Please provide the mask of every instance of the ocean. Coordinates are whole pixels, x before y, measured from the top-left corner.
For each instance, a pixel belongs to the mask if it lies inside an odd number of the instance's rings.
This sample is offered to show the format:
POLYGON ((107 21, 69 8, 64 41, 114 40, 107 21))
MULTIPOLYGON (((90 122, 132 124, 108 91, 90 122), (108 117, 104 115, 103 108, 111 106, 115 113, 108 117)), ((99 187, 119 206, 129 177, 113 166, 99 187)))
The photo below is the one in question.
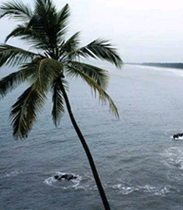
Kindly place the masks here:
MULTIPOLYGON (((173 140, 172 135, 183 132, 183 70, 132 65, 124 65, 120 71, 106 65, 104 69, 109 69, 110 79, 107 91, 114 101, 120 114, 120 119, 116 119, 109 110, 108 104, 102 105, 94 95, 92 96, 90 88, 81 80, 70 79, 68 93, 75 118, 85 137, 95 161, 101 179, 112 210, 183 210, 183 139, 173 140)), ((16 100, 17 96, 23 91, 26 85, 22 85, 0 101, 0 209, 5 210, 41 210, 102 210, 103 206, 85 154, 80 142, 72 126, 66 110, 59 125, 56 129, 52 123, 51 111, 52 106, 50 94, 44 108, 38 115, 38 119, 34 125, 27 139, 21 140, 15 140, 12 135, 12 129, 9 117, 11 106, 16 100), (65 180, 58 181, 54 178, 55 174, 73 173, 77 178, 69 181, 65 180)))

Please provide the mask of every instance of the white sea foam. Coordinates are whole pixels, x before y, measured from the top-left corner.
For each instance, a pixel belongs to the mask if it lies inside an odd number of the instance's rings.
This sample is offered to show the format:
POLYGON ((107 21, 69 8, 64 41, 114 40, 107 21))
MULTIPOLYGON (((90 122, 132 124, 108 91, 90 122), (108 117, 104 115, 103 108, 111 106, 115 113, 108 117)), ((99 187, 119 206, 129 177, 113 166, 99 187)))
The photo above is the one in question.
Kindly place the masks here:
POLYGON ((127 195, 132 193, 135 192, 143 193, 147 193, 155 195, 164 196, 169 193, 170 193, 170 192, 173 188, 170 186, 160 186, 162 187, 156 186, 147 185, 141 186, 126 186, 123 184, 117 184, 112 187, 112 188, 116 190, 120 190, 118 191, 124 195, 127 195))
POLYGON ((52 184, 55 184, 53 183, 57 181, 54 177, 50 177, 44 180, 45 185, 46 184, 50 186, 55 186, 52 184))
POLYGON ((82 179, 83 178, 79 175, 78 175, 71 173, 55 172, 57 173, 52 176, 44 180, 44 183, 50 186, 58 188, 67 189, 72 188, 76 189, 80 189, 83 187, 79 185, 81 184, 80 183, 82 179), (77 177, 76 179, 72 179, 68 181, 69 180, 64 180, 64 179, 59 181, 53 177, 56 175, 57 175, 61 176, 66 174, 72 174, 72 175, 77 177))
POLYGON ((24 172, 22 171, 17 169, 15 170, 14 170, 10 172, 9 171, 6 175, 5 173, 5 177, 14 177, 24 172))
MULTIPOLYGON (((140 193, 147 193, 153 195, 164 196, 172 191, 173 192, 175 192, 177 190, 170 186, 157 186, 145 185, 139 186, 141 185, 132 186, 134 185, 128 185, 124 183, 119 183, 114 185, 110 184, 105 184, 105 187, 110 189, 112 190, 116 190, 120 193, 124 195, 127 195, 135 192, 140 193)), ((93 178, 85 176, 84 177, 71 173, 68 173, 77 177, 78 178, 67 181, 69 180, 61 180, 59 181, 54 178, 54 175, 46 179, 45 179, 44 183, 48 185, 56 188, 60 188, 64 190, 70 189, 79 190, 97 190, 97 187, 93 179, 93 178)), ((67 173, 57 172, 56 174, 58 175, 62 175, 69 174, 67 173)))
POLYGON ((175 167, 180 169, 183 170, 183 147, 171 147, 167 149, 162 153, 162 155, 165 159, 164 158, 164 162, 168 167, 172 168, 176 168, 175 167))

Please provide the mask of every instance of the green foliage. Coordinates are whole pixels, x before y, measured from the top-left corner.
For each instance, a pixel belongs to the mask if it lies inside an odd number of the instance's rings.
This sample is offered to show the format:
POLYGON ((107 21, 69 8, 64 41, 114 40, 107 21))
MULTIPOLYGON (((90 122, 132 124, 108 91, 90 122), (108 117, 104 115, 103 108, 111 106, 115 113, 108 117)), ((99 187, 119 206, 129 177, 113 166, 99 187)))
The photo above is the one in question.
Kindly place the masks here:
POLYGON ((95 58, 95 59, 99 58, 100 59, 105 60, 114 64, 118 67, 120 68, 122 64, 122 61, 119 56, 116 52, 116 49, 112 47, 108 40, 102 40, 99 39, 95 40, 86 46, 81 48, 77 51, 76 50, 76 54, 78 54, 78 56, 89 57, 95 58))
MULTIPOLYGON (((64 112, 64 101, 63 97, 62 88, 61 89, 62 85, 66 82, 64 80, 60 78, 57 78, 53 81, 52 86, 53 95, 52 98, 53 104, 52 115, 53 121, 55 125, 56 126, 57 126, 60 120, 60 119, 64 112)), ((66 86, 65 87, 66 89, 66 86)))
POLYGON ((5 16, 10 17, 8 18, 13 18, 17 19, 21 21, 25 21, 23 20, 28 19, 32 17, 32 12, 30 7, 26 5, 21 1, 17 2, 18 1, 14 1, 10 2, 6 2, 1 5, 1 16, 0 16, 1 18, 5 16))
POLYGON ((14 130, 13 135, 18 138, 18 137, 23 138, 27 137, 29 131, 32 127, 32 125, 36 118, 36 112, 40 110, 44 104, 44 101, 45 95, 37 89, 35 84, 34 84, 28 88, 18 99, 16 103, 12 106, 12 110, 10 115, 12 119, 12 123, 13 127, 14 130))
POLYGON ((18 65, 22 65, 21 64, 31 60, 36 56, 38 55, 34 53, 29 51, 24 50, 20 48, 15 47, 10 45, 4 44, 0 44, 0 67, 4 65, 14 66, 18 65))
POLYGON ((75 77, 79 76, 91 87, 95 94, 95 97, 97 92, 99 96, 99 100, 103 102, 104 103, 109 102, 110 108, 112 111, 116 116, 117 117, 119 117, 118 111, 116 106, 115 105, 113 101, 110 97, 98 83, 97 85, 97 82, 91 77, 85 73, 81 71, 77 68, 75 68, 72 66, 73 67, 68 67, 68 70, 67 70, 71 76, 75 76, 75 77))
POLYGON ((108 76, 107 71, 104 70, 100 68, 88 64, 75 61, 70 62, 69 65, 68 64, 66 72, 67 70, 68 75, 77 77, 78 76, 82 75, 83 73, 90 77, 92 79, 100 86, 104 89, 106 89, 108 82, 108 76))
POLYGON ((11 38, 19 38, 31 44, 32 51, 27 50, 6 44, 0 44, 0 68, 5 65, 16 66, 19 70, 5 77, 0 80, 0 95, 3 97, 23 82, 28 81, 29 87, 25 90, 12 107, 11 114, 12 123, 14 131, 14 136, 22 138, 26 137, 37 117, 37 112, 41 109, 45 102, 48 91, 52 91, 52 100, 53 104, 52 113, 53 122, 57 126, 64 112, 64 105, 63 88, 67 91, 67 84, 64 78, 69 76, 80 77, 87 83, 103 103, 108 102, 111 109, 116 116, 118 116, 118 112, 114 103, 110 97, 105 91, 108 81, 108 76, 106 71, 100 68, 81 62, 79 58, 91 58, 105 60, 113 64, 117 67, 121 67, 122 61, 115 49, 108 41, 99 39, 95 40, 83 47, 79 47, 79 31, 68 39, 65 39, 66 33, 67 23, 70 13, 69 5, 67 3, 59 12, 51 0, 35 0, 35 4, 33 9, 26 5, 20 1, 14 1, 6 2, 0 6, 0 18, 7 17, 19 22, 17 26, 6 36, 5 43, 11 38), (34 53, 35 50, 39 50, 38 53, 34 53))
POLYGON ((28 79, 29 76, 31 76, 31 72, 30 71, 26 72, 22 70, 20 70, 20 71, 12 73, 5 77, 0 80, 0 94, 2 97, 6 96, 7 92, 8 93, 19 85, 27 79, 28 79))

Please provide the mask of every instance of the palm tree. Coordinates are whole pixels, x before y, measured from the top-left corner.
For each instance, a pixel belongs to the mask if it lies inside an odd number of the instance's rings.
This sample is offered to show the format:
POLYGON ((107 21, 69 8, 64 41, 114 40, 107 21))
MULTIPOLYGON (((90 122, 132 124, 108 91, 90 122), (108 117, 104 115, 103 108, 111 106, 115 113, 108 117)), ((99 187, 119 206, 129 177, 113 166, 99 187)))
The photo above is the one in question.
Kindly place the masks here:
POLYGON ((64 102, 68 111, 71 121, 78 136, 84 148, 104 206, 106 210, 110 209, 109 205, 90 151, 73 115, 67 93, 67 88, 66 77, 81 77, 99 97, 102 102, 108 102, 113 113, 118 117, 118 112, 116 107, 109 95, 105 91, 108 80, 107 72, 100 68, 81 62, 81 58, 91 58, 105 60, 113 64, 117 67, 121 67, 122 61, 116 51, 107 40, 98 39, 93 41, 84 47, 79 47, 79 33, 75 33, 72 37, 66 40, 66 30, 67 22, 70 12, 68 4, 58 11, 51 0, 35 0, 34 10, 22 2, 15 1, 3 3, 0 8, 1 12, 0 18, 7 17, 17 20, 19 23, 11 33, 7 35, 4 44, 0 44, 0 68, 4 65, 13 66, 18 68, 18 70, 1 79, 0 82, 0 95, 3 97, 23 82, 28 81, 29 86, 19 97, 12 107, 10 115, 12 122, 14 138, 26 138, 34 123, 37 117, 37 113, 45 104, 47 92, 51 91, 53 104, 52 113, 53 122, 57 126, 61 117, 64 112, 64 102), (6 44, 9 39, 17 37, 31 44, 31 50, 24 49, 6 44))

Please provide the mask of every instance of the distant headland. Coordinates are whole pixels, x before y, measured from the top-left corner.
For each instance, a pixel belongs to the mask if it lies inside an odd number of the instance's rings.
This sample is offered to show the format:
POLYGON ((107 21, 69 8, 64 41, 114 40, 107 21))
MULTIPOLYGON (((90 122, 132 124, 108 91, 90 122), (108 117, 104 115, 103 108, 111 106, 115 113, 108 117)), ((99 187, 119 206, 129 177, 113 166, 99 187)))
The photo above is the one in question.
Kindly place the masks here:
POLYGON ((127 63, 125 64, 137 65, 150 66, 159 67, 172 68, 183 69, 183 63, 160 63, 150 62, 146 62, 144 63, 127 63))

